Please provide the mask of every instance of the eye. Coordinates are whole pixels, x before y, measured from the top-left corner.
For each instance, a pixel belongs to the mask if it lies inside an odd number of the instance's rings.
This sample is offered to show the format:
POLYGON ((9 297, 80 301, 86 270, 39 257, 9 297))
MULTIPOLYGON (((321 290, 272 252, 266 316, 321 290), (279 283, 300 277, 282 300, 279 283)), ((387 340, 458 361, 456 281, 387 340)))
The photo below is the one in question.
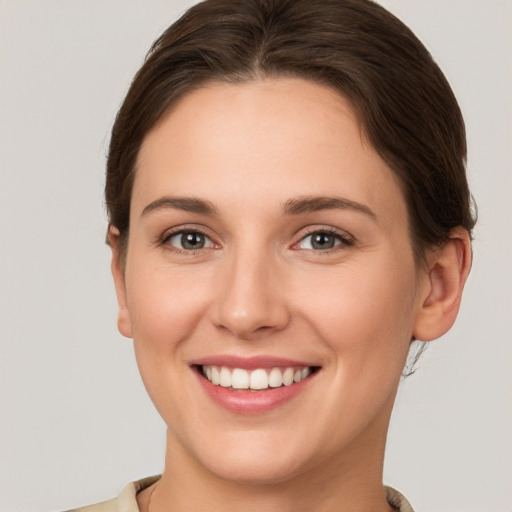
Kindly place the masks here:
POLYGON ((318 230, 307 235, 300 240, 296 247, 300 249, 320 251, 332 249, 338 246, 345 245, 352 245, 352 241, 347 237, 345 237, 338 233, 325 230, 318 230))
POLYGON ((169 235, 164 242, 180 250, 190 251, 214 247, 214 245, 211 239, 203 233, 196 231, 187 230, 189 231, 182 231, 169 235))

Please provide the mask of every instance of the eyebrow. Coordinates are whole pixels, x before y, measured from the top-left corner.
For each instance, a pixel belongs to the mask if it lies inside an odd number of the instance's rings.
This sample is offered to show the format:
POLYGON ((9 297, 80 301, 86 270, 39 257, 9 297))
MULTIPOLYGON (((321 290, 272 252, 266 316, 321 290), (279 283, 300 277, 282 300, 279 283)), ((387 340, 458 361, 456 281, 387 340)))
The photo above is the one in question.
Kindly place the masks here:
POLYGON ((375 220, 377 219, 377 215, 368 206, 345 198, 325 196, 302 196, 297 198, 289 200, 284 204, 284 213, 289 214, 296 215, 304 213, 308 213, 325 210, 336 209, 350 210, 365 214, 375 220))
POLYGON ((193 197, 175 197, 165 196, 150 203, 144 208, 141 214, 142 218, 152 212, 169 209, 175 209, 190 212, 209 215, 218 215, 217 211, 211 202, 193 197))
MULTIPOLYGON (((304 213, 310 213, 325 210, 337 209, 350 210, 365 214, 376 220, 377 216, 368 206, 346 198, 323 196, 300 196, 300 197, 288 200, 284 203, 283 212, 289 215, 298 215, 304 213)), ((174 209, 201 214, 218 216, 218 212, 211 202, 201 199, 193 197, 177 197, 165 196, 150 203, 142 210, 141 217, 145 216, 152 212, 161 210, 174 209)))

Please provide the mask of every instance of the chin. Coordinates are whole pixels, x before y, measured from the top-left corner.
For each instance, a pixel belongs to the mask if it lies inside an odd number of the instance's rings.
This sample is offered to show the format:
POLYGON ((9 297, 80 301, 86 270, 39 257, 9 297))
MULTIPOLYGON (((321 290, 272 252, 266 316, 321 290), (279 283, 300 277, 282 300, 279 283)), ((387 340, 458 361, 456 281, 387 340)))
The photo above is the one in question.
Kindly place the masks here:
POLYGON ((223 480, 246 485, 270 485, 284 482, 305 471, 311 464, 307 451, 288 436, 288 440, 283 441, 282 437, 273 432, 266 434, 254 430, 246 432, 229 432, 226 439, 212 439, 197 450, 193 448, 190 454, 203 469, 214 476, 223 480))
POLYGON ((285 460, 281 457, 276 458, 275 453, 272 455, 263 456, 259 453, 249 453, 241 457, 234 454, 225 458, 219 465, 217 460, 213 467, 208 467, 207 469, 221 479, 243 485, 248 485, 252 486, 277 484, 291 480, 294 477, 301 473, 300 468, 303 464, 298 464, 299 460, 285 460))

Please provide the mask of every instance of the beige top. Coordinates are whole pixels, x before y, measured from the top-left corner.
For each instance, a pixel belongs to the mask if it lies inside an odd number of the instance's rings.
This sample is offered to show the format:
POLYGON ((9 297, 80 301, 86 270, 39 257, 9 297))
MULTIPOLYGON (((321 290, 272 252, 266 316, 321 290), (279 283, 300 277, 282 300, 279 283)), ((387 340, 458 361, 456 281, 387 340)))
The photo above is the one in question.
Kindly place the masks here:
MULTIPOLYGON (((139 512, 136 497, 137 493, 148 487, 158 480, 160 477, 159 475, 142 479, 128 484, 121 492, 118 497, 101 503, 71 510, 66 512, 139 512)), ((402 494, 390 487, 385 487, 388 502, 391 505, 398 508, 399 512, 414 512, 414 511, 407 499, 402 494)))

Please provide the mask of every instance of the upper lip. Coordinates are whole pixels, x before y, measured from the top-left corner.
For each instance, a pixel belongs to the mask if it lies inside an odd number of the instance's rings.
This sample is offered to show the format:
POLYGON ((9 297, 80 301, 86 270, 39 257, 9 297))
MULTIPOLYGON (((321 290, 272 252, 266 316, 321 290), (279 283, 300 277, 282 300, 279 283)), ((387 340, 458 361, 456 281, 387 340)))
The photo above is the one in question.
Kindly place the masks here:
POLYGON ((195 366, 221 366, 232 368, 239 368, 248 370, 261 368, 288 367, 308 367, 319 366, 306 361, 285 358, 268 355, 263 355, 247 357, 242 357, 234 355, 214 355, 203 357, 190 361, 190 365, 195 366))

